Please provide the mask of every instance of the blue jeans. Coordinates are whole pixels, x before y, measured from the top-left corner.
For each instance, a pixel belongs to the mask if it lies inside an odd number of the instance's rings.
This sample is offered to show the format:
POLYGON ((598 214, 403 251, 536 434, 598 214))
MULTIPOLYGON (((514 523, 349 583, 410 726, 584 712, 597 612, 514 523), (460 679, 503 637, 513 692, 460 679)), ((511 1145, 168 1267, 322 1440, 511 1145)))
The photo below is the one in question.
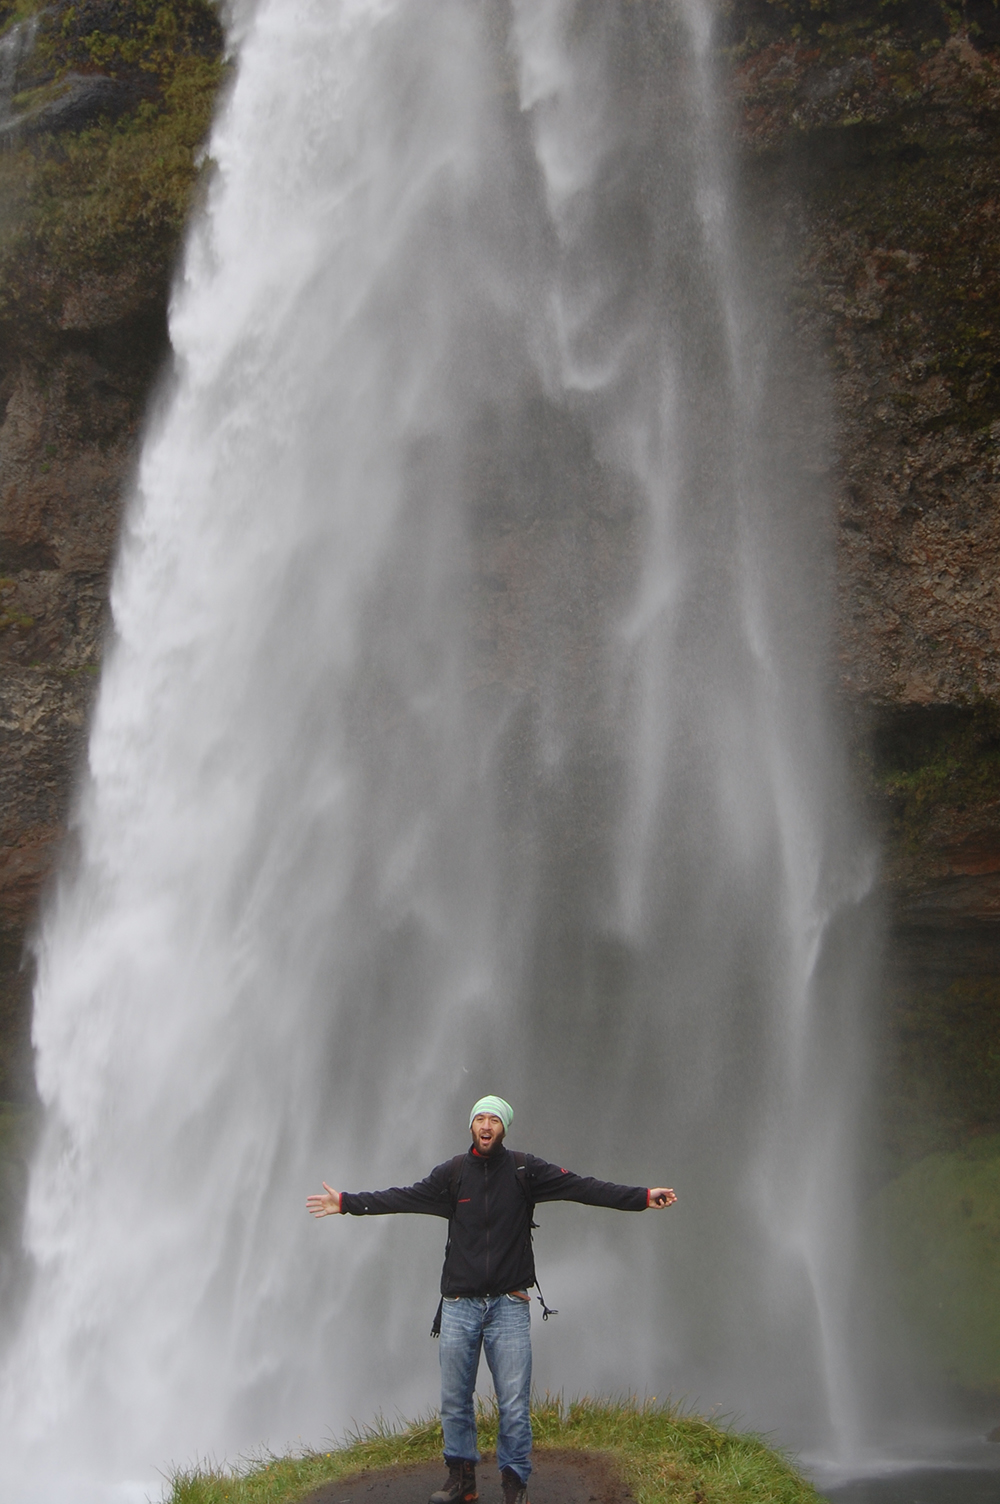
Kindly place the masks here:
POLYGON ((445 1458, 479 1462, 474 1395, 481 1350, 485 1351, 498 1402, 499 1418, 497 1461, 500 1470, 510 1466, 525 1484, 530 1474, 532 1438, 530 1416, 531 1359, 529 1302, 509 1294, 500 1296, 443 1298, 440 1340, 441 1387, 441 1412, 445 1458))

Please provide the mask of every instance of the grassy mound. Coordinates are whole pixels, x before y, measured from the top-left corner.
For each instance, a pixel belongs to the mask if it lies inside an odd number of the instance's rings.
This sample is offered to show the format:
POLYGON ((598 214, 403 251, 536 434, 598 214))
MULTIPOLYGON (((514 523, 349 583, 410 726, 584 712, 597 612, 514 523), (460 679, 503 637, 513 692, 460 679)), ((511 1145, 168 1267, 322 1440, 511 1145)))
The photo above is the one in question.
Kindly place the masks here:
MULTIPOLYGON (((580 1400, 565 1408, 560 1400, 547 1397, 533 1406, 532 1416, 536 1448, 601 1451, 615 1458, 638 1504, 663 1504, 680 1499, 708 1504, 815 1504, 819 1497, 785 1457, 756 1435, 740 1434, 718 1424, 655 1402, 580 1400)), ((439 1421, 436 1417, 397 1429, 382 1423, 350 1437, 344 1445, 328 1452, 256 1459, 234 1469, 205 1469, 175 1474, 169 1504, 292 1504, 326 1483, 369 1469, 432 1460, 441 1456, 442 1438, 439 1421)), ((479 1416, 479 1443, 485 1450, 496 1447, 496 1408, 484 1405, 479 1416)))

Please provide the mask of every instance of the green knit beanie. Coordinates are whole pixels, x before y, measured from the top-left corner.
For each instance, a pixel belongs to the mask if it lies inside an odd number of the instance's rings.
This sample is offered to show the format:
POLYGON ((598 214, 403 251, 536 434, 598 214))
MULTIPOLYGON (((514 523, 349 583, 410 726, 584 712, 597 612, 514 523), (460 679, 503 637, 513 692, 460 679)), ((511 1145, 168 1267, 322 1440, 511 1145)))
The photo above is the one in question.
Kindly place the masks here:
POLYGON ((475 1104, 470 1115, 469 1125, 471 1129, 473 1121, 478 1114, 489 1114, 499 1117, 503 1125, 505 1132, 509 1130, 513 1117, 513 1110, 509 1103, 497 1096, 489 1095, 478 1100, 475 1104))

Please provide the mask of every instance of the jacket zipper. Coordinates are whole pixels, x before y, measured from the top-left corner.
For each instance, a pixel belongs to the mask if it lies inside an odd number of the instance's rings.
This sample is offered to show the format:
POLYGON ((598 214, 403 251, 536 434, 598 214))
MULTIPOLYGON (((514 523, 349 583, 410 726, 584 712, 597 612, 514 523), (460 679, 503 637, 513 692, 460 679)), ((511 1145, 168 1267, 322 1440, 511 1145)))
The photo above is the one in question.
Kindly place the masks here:
POLYGON ((484 1218, 486 1230, 486 1274, 487 1290, 489 1290, 490 1278, 490 1234, 489 1211, 489 1161, 484 1166, 484 1218))

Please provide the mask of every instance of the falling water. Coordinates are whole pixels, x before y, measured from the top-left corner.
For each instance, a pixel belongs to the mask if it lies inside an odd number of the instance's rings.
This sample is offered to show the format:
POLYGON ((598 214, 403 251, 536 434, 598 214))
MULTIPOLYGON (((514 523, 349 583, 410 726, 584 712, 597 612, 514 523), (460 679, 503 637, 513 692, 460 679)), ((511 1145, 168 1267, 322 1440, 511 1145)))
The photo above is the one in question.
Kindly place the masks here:
POLYGON ((30 55, 35 43, 38 27, 38 17, 36 15, 12 26, 0 40, 0 131, 10 124, 12 104, 18 69, 22 61, 30 55))
POLYGON ((822 1450, 851 1447, 855 1389, 843 1342, 850 1264, 850 1165, 860 1077, 861 904, 869 881, 826 705, 829 549, 810 394, 780 329, 780 268, 736 204, 704 0, 243 0, 231 14, 236 80, 213 134, 209 203, 191 235, 172 307, 173 382, 149 428, 113 587, 114 618, 71 850, 38 943, 35 1043, 46 1124, 31 1183, 25 1235, 33 1282, 1 1371, 6 1471, 24 1500, 117 1499, 176 1462, 322 1440, 377 1412, 412 1414, 434 1401, 436 1352, 429 1338, 444 1231, 436 1219, 308 1220, 303 1199, 323 1178, 348 1190, 410 1181, 464 1147, 468 1105, 486 1089, 515 1102, 512 1143, 602 1177, 678 1188, 676 1210, 634 1219, 567 1205, 543 1209, 536 1247, 545 1289, 562 1314, 536 1334, 538 1387, 683 1395, 822 1450))

